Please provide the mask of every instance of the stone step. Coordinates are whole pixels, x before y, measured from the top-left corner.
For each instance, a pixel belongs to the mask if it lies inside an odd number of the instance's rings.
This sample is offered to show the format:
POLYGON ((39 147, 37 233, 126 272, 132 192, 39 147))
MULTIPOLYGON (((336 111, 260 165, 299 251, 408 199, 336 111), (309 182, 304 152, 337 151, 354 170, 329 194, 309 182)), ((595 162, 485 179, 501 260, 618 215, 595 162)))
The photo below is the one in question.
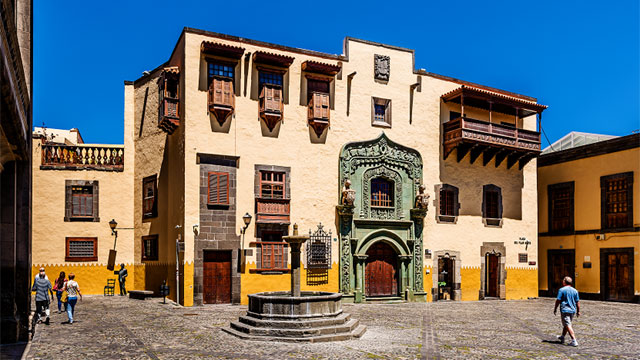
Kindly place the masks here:
POLYGON ((401 303, 405 303, 406 301, 401 297, 368 297, 365 299, 365 303, 374 304, 388 304, 401 303))
POLYGON ((317 342, 340 341, 356 339, 361 337, 366 331, 366 326, 362 325, 358 325, 355 329, 348 333, 333 334, 317 336, 303 337, 288 337, 266 336, 260 336, 248 334, 234 329, 230 327, 222 328, 223 331, 245 340, 264 341, 298 342, 309 342, 313 343, 317 342))
POLYGON ((231 328, 238 331, 246 333, 251 335, 264 336, 289 337, 295 337, 297 338, 318 336, 334 334, 349 333, 358 327, 359 321, 355 319, 351 319, 342 325, 334 326, 329 326, 310 328, 270 328, 256 327, 238 322, 231 322, 231 328))
POLYGON ((264 328, 287 328, 292 329, 313 328, 342 325, 349 321, 352 318, 350 314, 343 313, 337 316, 331 317, 310 319, 290 320, 269 320, 257 318, 249 315, 239 317, 239 321, 250 326, 264 328))

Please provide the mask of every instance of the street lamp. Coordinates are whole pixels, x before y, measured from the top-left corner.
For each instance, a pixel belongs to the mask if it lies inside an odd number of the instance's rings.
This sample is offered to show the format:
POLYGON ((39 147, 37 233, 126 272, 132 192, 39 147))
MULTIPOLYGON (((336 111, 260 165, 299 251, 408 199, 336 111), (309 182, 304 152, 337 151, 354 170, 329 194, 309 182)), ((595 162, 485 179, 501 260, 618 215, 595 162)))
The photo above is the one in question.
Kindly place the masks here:
POLYGON ((107 267, 108 270, 113 271, 115 266, 116 250, 117 236, 117 232, 116 228, 117 226, 117 222, 113 218, 109 223, 110 228, 112 233, 113 236, 114 234, 114 244, 113 249, 109 249, 109 255, 107 267))
POLYGON ((112 231, 112 235, 116 235, 117 237, 117 231, 115 230, 117 226, 117 221, 116 223, 115 219, 112 219, 109 223, 109 225, 112 231))
POLYGON ((244 242, 245 240, 245 233, 251 222, 252 218, 252 216, 247 212, 242 218, 244 223, 244 227, 241 229, 242 239, 241 254, 240 258, 241 262, 241 272, 243 272, 244 274, 245 258, 244 242))

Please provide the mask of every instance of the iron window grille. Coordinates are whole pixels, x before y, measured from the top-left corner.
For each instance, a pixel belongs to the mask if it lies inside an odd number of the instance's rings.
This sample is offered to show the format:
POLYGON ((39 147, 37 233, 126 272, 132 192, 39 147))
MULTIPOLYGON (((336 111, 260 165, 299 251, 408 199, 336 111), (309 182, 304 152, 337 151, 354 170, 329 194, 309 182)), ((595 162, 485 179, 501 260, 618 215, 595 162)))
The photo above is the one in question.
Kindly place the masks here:
POLYGON ((158 260, 158 235, 150 235, 142 237, 142 261, 151 261, 158 260))
POLYGON ((97 261, 97 238, 84 238, 66 237, 66 248, 65 261, 97 261))
POLYGON ((394 196, 393 189, 394 185, 392 181, 382 178, 376 178, 371 180, 371 207, 394 207, 394 196))
POLYGON ((528 263, 528 254, 526 253, 520 253, 518 254, 519 258, 519 263, 528 263))
POLYGON ((306 267, 310 269, 331 269, 331 229, 328 233, 322 228, 324 227, 321 223, 317 226, 317 230, 313 232, 309 229, 309 234, 310 238, 307 242, 306 246, 307 262, 306 267))

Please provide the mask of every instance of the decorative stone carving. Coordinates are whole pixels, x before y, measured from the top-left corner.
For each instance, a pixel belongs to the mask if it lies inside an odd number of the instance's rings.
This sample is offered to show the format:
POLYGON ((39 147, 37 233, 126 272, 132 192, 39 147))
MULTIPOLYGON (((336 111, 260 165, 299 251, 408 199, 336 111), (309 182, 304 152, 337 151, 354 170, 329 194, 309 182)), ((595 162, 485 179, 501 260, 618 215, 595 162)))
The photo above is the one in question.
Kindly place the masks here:
POLYGON ((390 57, 388 56, 375 54, 374 59, 375 80, 388 81, 390 76, 390 57))
POLYGON ((383 166, 367 170, 364 174, 362 179, 363 183, 362 192, 363 203, 360 215, 363 218, 390 219, 402 219, 403 217, 402 197, 403 193, 402 186, 402 178, 400 174, 383 166), (392 180, 395 186, 394 203, 394 208, 390 209, 376 208, 371 208, 370 204, 371 192, 370 186, 371 178, 382 177, 392 180))
POLYGON ((351 257, 351 248, 350 239, 348 235, 346 236, 342 236, 341 255, 341 292, 346 294, 350 292, 351 257))
POLYGON ((428 207, 428 203, 431 196, 425 193, 426 188, 422 183, 419 187, 417 194, 415 198, 415 202, 414 207, 418 209, 425 209, 425 211, 428 207))
POLYGON ((388 168, 393 169, 402 170, 407 173, 410 179, 419 181, 422 177, 422 162, 421 157, 417 151, 395 143, 388 139, 383 132, 377 139, 370 141, 346 144, 341 153, 341 166, 340 171, 341 179, 346 179, 350 178, 358 168, 367 166, 384 165, 388 168))
POLYGON ((351 181, 347 179, 346 181, 345 179, 344 186, 342 192, 341 204, 344 206, 353 206, 356 196, 356 192, 355 190, 350 188, 351 186, 351 181))

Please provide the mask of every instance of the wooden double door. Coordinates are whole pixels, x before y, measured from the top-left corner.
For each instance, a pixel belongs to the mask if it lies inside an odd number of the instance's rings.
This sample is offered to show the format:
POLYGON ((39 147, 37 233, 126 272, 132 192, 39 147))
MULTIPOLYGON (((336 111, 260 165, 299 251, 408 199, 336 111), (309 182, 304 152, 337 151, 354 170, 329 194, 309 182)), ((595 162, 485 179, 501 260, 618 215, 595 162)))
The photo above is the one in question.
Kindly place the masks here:
POLYGON ((562 285, 564 277, 569 276, 574 280, 573 286, 576 287, 575 274, 575 250, 571 249, 566 249, 562 250, 548 250, 548 282, 549 296, 556 296, 559 289, 563 287, 562 285))
POLYGON ((366 254, 368 255, 365 268, 365 288, 366 296, 370 297, 385 296, 394 296, 398 295, 398 258, 396 253, 392 247, 385 242, 379 241, 370 247, 366 254))
POLYGON ((604 268, 604 273, 601 273, 604 278, 604 292, 606 300, 621 301, 631 301, 634 295, 633 272, 633 256, 634 252, 633 248, 622 248, 618 249, 601 249, 601 262, 604 268))
POLYGON ((204 251, 203 262, 203 304, 216 304, 231 303, 231 251, 204 251))

